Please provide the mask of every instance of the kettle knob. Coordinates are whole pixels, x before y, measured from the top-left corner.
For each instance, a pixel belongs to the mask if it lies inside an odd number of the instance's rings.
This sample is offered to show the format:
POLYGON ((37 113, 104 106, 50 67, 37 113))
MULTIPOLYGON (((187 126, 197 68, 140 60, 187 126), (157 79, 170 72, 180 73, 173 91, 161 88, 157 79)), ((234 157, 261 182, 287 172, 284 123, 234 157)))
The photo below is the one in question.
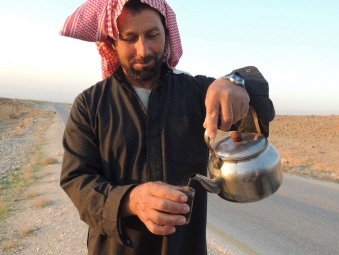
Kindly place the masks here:
POLYGON ((232 132, 230 136, 231 136, 231 138, 234 143, 239 142, 241 142, 243 139, 242 134, 240 132, 236 131, 232 132))

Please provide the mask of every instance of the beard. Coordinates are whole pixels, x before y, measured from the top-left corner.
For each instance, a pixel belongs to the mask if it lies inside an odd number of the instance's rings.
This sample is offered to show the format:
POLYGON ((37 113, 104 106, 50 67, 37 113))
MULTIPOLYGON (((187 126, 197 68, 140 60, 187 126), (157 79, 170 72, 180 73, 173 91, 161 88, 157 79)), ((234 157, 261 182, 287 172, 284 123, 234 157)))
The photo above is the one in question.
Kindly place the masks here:
POLYGON ((164 55, 162 53, 162 56, 158 58, 157 59, 157 55, 149 55, 144 58, 137 58, 133 59, 128 63, 123 63, 120 58, 119 56, 119 59, 120 63, 125 73, 129 75, 132 79, 139 81, 145 81, 149 80, 153 78, 159 73, 164 59, 164 55), (138 70, 134 68, 134 64, 140 63, 141 64, 146 64, 153 61, 153 64, 149 66, 145 67, 140 70, 138 70))

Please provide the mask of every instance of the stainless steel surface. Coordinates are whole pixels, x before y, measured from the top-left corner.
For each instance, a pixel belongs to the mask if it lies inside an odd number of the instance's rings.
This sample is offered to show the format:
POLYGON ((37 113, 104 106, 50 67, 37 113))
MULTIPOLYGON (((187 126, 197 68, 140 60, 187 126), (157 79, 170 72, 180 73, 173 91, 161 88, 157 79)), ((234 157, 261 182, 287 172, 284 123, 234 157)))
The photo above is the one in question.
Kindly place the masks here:
POLYGON ((269 144, 267 138, 261 134, 250 133, 248 134, 242 134, 242 141, 234 143, 231 138, 232 137, 227 137, 221 140, 213 145, 213 149, 217 157, 225 161, 234 161, 250 158, 255 156, 261 153, 269 144))
POLYGON ((212 193, 218 194, 222 198, 229 201, 244 203, 259 201, 271 195, 277 191, 283 180, 283 173, 281 167, 280 157, 275 147, 268 142, 267 138, 260 134, 243 134, 243 139, 238 142, 233 142, 229 136, 218 142, 214 148, 210 145, 207 133, 205 133, 205 141, 211 152, 211 156, 208 165, 208 171, 211 179, 198 175, 191 175, 192 180, 198 181, 205 189, 212 193))
POLYGON ((220 194, 222 190, 223 182, 221 178, 214 179, 210 179, 202 175, 198 174, 192 174, 189 183, 190 185, 191 181, 197 181, 204 189, 213 194, 220 194))

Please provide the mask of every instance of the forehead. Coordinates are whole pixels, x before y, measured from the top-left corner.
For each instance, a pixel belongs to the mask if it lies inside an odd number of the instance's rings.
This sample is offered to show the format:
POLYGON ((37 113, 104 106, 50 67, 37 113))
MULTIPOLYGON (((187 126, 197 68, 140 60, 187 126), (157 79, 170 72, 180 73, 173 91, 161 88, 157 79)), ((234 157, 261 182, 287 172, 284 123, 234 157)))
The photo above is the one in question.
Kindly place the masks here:
POLYGON ((120 33, 131 32, 136 31, 140 32, 144 32, 150 29, 156 29, 163 30, 164 28, 161 19, 161 14, 157 11, 153 9, 145 9, 138 12, 133 12, 129 9, 123 8, 123 9, 120 15, 117 20, 117 24, 119 32, 120 33))

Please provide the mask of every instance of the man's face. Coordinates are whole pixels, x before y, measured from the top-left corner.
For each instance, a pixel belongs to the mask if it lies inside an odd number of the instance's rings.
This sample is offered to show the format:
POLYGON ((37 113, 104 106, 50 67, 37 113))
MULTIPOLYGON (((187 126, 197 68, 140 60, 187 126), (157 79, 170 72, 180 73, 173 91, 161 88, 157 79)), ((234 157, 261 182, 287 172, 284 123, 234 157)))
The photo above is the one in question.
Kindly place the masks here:
POLYGON ((117 20, 117 24, 119 31, 119 38, 113 47, 116 51, 125 74, 130 76, 132 79, 140 81, 146 81, 152 79, 159 73, 164 57, 165 35, 165 31, 158 12, 152 9, 147 9, 140 12, 132 14, 128 9, 124 9, 117 20))

